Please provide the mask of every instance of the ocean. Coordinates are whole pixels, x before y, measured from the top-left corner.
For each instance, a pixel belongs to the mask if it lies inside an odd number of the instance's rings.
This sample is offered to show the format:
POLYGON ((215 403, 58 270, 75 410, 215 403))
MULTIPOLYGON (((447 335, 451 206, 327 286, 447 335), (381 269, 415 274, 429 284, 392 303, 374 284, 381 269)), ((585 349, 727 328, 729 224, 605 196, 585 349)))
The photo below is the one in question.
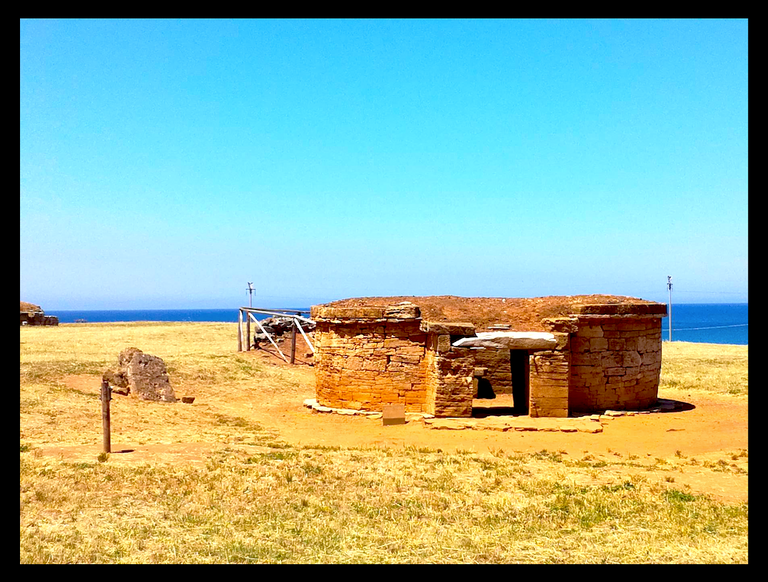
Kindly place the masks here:
MULTIPOLYGON (((748 345, 748 303, 736 304, 672 304, 672 334, 671 341, 720 344, 748 345)), ((47 315, 57 316, 60 323, 77 323, 80 319, 90 323, 97 322, 165 321, 182 322, 237 322, 239 309, 185 309, 163 310, 112 310, 46 311, 47 315)), ((662 341, 670 341, 669 328, 670 316, 662 320, 662 341)), ((289 308, 293 311, 302 311, 309 312, 309 308, 289 308)), ((258 314, 259 321, 269 315, 258 314)))
MULTIPOLYGON (((672 327, 671 340, 698 343, 748 345, 748 303, 724 304, 673 304, 671 311, 671 321, 672 327)), ((670 318, 669 314, 662 321, 662 341, 670 341, 669 332, 670 318)))
MULTIPOLYGON (((73 310, 45 311, 46 315, 59 316, 59 323, 72 323, 85 322, 89 323, 104 322, 164 321, 169 322, 223 322, 236 323, 238 320, 239 308, 231 309, 182 309, 160 310, 73 310)), ((309 308, 284 308, 292 312, 301 311, 304 317, 309 317, 309 308)), ((271 316, 264 314, 254 314, 259 321, 271 316)), ((273 309, 278 312, 284 309, 273 309)))

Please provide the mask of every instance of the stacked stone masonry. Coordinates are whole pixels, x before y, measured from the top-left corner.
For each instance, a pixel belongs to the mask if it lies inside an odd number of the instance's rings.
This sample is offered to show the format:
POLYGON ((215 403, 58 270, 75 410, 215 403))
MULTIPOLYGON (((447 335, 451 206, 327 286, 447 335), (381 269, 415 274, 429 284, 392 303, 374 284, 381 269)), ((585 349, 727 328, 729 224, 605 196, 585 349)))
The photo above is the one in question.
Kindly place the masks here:
POLYGON ((496 394, 511 393, 510 348, 524 346, 526 351, 515 350, 527 358, 526 409, 531 416, 565 417, 575 412, 648 408, 656 403, 661 363, 661 319, 666 313, 666 305, 637 300, 610 303, 568 305, 567 314, 552 318, 542 318, 534 334, 546 330, 548 339, 507 338, 503 348, 478 332, 472 322, 429 321, 422 318, 418 305, 405 302, 392 305, 366 305, 354 307, 313 306, 312 317, 315 322, 315 366, 317 401, 326 407, 362 410, 381 410, 384 404, 403 404, 407 412, 429 413, 439 417, 469 417, 481 381, 490 386, 496 394))
POLYGON ((408 412, 425 412, 426 394, 427 389, 425 353, 426 334, 419 329, 419 320, 412 319, 371 322, 354 320, 334 325, 319 321, 315 330, 315 365, 317 396, 318 402, 330 407, 356 409, 380 409, 383 404, 404 403, 408 412))
POLYGON ((601 319, 595 318, 580 321, 579 329, 571 341, 570 394, 569 406, 572 411, 588 411, 602 409, 624 410, 645 408, 656 404, 661 365, 661 319, 656 317, 615 317, 601 319))

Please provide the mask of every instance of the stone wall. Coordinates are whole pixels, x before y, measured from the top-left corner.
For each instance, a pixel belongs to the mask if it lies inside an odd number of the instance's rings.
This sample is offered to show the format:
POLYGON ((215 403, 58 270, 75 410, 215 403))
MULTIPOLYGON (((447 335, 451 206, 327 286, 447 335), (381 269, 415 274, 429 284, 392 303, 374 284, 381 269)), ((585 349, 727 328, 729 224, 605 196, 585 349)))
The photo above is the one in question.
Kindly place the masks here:
POLYGON ((42 325, 57 326, 59 323, 58 317, 46 315, 42 312, 20 312, 20 325, 42 325))
POLYGON ((475 363, 475 367, 484 368, 483 378, 488 381, 495 395, 506 394, 512 394, 512 380, 509 349, 498 349, 483 348, 474 351, 475 363))
POLYGON ((453 323, 431 325, 422 321, 417 307, 412 304, 384 307, 348 308, 313 307, 312 317, 315 322, 315 363, 316 397, 319 404, 330 407, 363 410, 380 410, 386 404, 404 404, 406 412, 419 412, 443 416, 470 416, 472 407, 474 362, 473 351, 451 347, 452 339, 475 333, 472 324, 453 323))
POLYGON ((313 306, 312 318, 315 322, 315 369, 317 400, 322 406, 362 410, 381 410, 384 404, 403 404, 407 412, 424 412, 440 417, 471 416, 476 387, 473 380, 478 370, 482 370, 497 394, 508 393, 511 389, 512 373, 510 349, 528 353, 528 411, 530 416, 566 417, 572 412, 644 408, 656 404, 661 364, 661 319, 666 313, 666 305, 649 303, 576 304, 568 315, 539 319, 540 326, 549 331, 476 333, 472 323, 422 321, 418 305, 405 302, 386 306, 313 306))
POLYGON ((321 405, 338 408, 380 410, 384 404, 404 404, 407 412, 425 412, 427 396, 425 349, 427 334, 421 330, 417 309, 395 308, 325 308, 321 306, 312 308, 312 319, 317 323, 314 334, 315 350, 315 373, 317 400, 321 405))
POLYGON ((451 335, 445 334, 429 333, 427 343, 429 395, 432 400, 426 411, 438 417, 469 417, 472 413, 472 402, 475 390, 473 381, 474 375, 476 350, 464 348, 454 348, 451 344, 451 335))
POLYGON ((570 346, 570 336, 567 330, 563 331, 555 331, 561 328, 553 325, 553 334, 557 343, 554 349, 533 352, 530 357, 529 397, 529 414, 533 417, 568 417, 570 408, 570 375, 571 355, 569 350, 570 346))
POLYGON ((656 404, 661 367, 661 318, 652 316, 606 316, 589 318, 579 318, 578 330, 571 339, 570 400, 571 411, 589 411, 605 409, 625 410, 645 408, 656 404))

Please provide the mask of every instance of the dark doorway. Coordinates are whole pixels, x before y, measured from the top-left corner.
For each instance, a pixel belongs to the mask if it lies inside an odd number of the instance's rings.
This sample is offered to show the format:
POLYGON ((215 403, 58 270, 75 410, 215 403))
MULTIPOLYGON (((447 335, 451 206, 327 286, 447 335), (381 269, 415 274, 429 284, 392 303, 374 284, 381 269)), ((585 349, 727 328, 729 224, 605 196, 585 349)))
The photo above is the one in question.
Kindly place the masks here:
POLYGON ((476 379, 477 381, 477 388, 475 396, 476 399, 495 399, 496 395, 490 382, 487 378, 480 377, 476 379))
POLYGON ((476 389, 473 403, 472 416, 478 418, 492 416, 529 415, 529 352, 525 350, 507 350, 505 355, 498 358, 499 366, 506 367, 507 373, 502 375, 498 369, 492 376, 494 384, 487 377, 475 377, 476 389))
POLYGON ((514 413, 518 415, 527 415, 529 412, 529 354, 527 350, 510 350, 510 355, 511 377, 514 413))

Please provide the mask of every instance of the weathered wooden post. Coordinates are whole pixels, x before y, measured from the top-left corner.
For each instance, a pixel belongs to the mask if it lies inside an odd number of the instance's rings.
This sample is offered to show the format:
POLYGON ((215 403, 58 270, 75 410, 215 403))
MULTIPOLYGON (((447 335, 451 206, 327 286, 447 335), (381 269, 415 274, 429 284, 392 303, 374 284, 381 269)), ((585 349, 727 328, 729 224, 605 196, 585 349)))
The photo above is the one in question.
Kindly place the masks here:
POLYGON ((238 352, 242 351, 242 309, 240 309, 238 315, 238 329, 237 327, 238 335, 238 352))
POLYGON ((250 319, 250 314, 251 313, 247 312, 246 319, 246 351, 250 351, 251 343, 252 341, 250 319))
POLYGON ((110 411, 111 389, 107 380, 102 379, 101 388, 102 413, 103 435, 103 453, 111 453, 111 440, 110 411))
POLYGON ((293 364, 295 363, 295 356, 296 348, 297 334, 296 329, 297 323, 296 325, 296 320, 292 318, 292 329, 291 333, 292 335, 291 354, 290 363, 293 364))

